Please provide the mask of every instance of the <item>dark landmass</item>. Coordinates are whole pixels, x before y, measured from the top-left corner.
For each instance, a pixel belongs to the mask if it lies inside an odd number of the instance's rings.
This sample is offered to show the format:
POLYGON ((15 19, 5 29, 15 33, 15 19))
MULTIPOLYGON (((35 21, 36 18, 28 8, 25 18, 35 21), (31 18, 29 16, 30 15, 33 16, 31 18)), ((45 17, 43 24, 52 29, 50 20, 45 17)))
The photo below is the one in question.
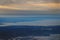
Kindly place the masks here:
POLYGON ((0 27, 0 38, 7 39, 8 38, 20 36, 49 36, 51 34, 60 34, 60 26, 28 26, 24 25, 26 26, 12 26, 0 27))

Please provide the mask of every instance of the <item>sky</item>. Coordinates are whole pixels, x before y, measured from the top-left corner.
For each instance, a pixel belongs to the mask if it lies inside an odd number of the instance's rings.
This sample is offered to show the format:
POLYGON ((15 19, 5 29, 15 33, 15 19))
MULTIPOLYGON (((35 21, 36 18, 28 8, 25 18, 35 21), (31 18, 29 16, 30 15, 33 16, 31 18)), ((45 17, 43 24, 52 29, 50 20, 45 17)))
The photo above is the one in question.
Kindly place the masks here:
POLYGON ((12 13, 15 12, 16 9, 18 12, 19 10, 34 10, 34 11, 37 10, 38 11, 39 10, 39 11, 50 11, 50 10, 53 10, 53 9, 57 11, 57 10, 60 11, 60 0, 57 0, 57 1, 56 0, 0 0, 0 14, 4 14, 4 13, 10 13, 11 11, 12 13), (13 11, 13 12, 12 11, 13 11))

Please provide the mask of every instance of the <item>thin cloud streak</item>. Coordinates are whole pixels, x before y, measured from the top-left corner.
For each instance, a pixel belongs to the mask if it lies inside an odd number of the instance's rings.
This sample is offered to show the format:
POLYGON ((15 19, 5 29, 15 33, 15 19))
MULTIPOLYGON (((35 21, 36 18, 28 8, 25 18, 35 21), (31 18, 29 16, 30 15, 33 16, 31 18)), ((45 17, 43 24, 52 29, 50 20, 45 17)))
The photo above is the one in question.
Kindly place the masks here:
POLYGON ((60 3, 47 3, 49 4, 45 3, 40 3, 42 4, 21 4, 17 5, 19 4, 14 4, 6 6, 0 5, 0 8, 8 9, 21 10, 43 10, 56 9, 60 9, 60 3))
POLYGON ((2 24, 6 26, 17 25, 22 25, 33 26, 53 26, 60 25, 60 20, 39 20, 41 21, 37 21, 27 22, 22 22, 10 23, 4 23, 2 24))

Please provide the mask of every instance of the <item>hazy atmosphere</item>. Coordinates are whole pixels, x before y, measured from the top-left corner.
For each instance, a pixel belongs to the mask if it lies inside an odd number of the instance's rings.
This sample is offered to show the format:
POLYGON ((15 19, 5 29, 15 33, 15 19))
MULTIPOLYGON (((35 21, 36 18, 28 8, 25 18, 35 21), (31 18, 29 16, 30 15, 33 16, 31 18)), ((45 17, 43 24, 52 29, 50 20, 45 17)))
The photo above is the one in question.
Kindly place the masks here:
MULTIPOLYGON (((60 10, 60 0, 57 0, 57 1, 56 0, 0 0, 0 14, 14 14, 15 13, 16 14, 17 13, 17 14, 23 14, 26 13, 26 14, 30 14, 30 13, 33 14, 35 13, 35 11, 39 11, 39 12, 36 12, 36 14, 46 14, 46 13, 41 13, 43 11, 45 12, 45 11, 51 12, 52 11, 52 12, 58 12, 59 13, 60 10), (27 12, 28 9, 29 11, 27 12), (31 13, 31 11, 33 12, 31 13), (21 10, 22 10, 22 11, 21 10), (24 10, 24 11, 23 11, 24 10), (33 11, 32 10, 33 10, 33 11)), ((54 13, 48 13, 48 14, 54 14, 54 13)), ((56 15, 57 13, 55 13, 56 15)))
POLYGON ((60 0, 0 0, 0 40, 60 40, 60 0))

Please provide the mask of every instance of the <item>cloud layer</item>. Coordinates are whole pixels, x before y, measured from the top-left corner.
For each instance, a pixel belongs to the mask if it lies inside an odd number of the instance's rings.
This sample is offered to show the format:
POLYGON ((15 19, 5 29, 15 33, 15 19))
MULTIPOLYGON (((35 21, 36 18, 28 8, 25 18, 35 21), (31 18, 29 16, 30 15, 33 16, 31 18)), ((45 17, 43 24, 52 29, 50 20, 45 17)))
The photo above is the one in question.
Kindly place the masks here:
POLYGON ((58 0, 56 1, 56 0, 0 0, 0 14, 60 14, 59 12, 60 12, 60 0, 58 0), (29 10, 30 12, 24 10, 29 10), (31 10, 35 10, 33 12, 31 10), (45 13, 41 13, 41 11, 45 13), (23 11, 21 11, 22 9, 23 11), (37 12, 40 11, 40 12, 37 12), (52 12, 52 13, 49 13, 52 12), (45 12, 45 11, 47 11, 45 12), (56 12, 58 12, 56 13, 56 12), (46 12, 47 12, 47 13, 46 12), (54 13, 53 12, 54 12, 54 13))
POLYGON ((55 2, 59 3, 60 1, 60 0, 0 0, 0 4, 24 4, 31 3, 29 4, 36 3, 45 3, 52 2, 50 3, 55 2))
POLYGON ((1 4, 0 8, 2 8, 12 9, 25 10, 47 10, 52 8, 56 9, 54 8, 60 8, 60 1, 59 0, 55 1, 56 0, 52 1, 54 0, 0 0, 0 6, 1 4), (57 2, 57 3, 56 4, 56 2, 57 2), (57 5, 57 6, 56 7, 56 5, 57 5), (59 5, 59 6, 58 7, 58 5, 59 5))

